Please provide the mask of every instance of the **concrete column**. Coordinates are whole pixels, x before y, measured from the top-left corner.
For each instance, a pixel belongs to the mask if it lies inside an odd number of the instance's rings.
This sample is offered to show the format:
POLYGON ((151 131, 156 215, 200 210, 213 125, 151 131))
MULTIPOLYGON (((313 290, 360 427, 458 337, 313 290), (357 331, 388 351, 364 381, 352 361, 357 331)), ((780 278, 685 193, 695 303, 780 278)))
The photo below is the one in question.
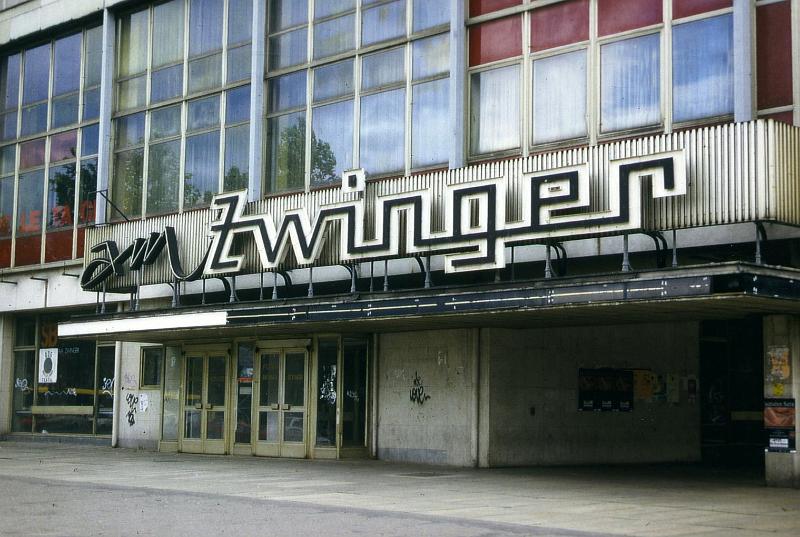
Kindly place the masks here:
MULTIPOLYGON (((783 399, 796 399, 800 393, 800 318, 782 315, 766 316, 763 322, 764 332, 763 336, 764 344, 763 354, 764 358, 764 396, 766 400, 783 399), (784 363, 784 358, 788 353, 788 360, 784 363)), ((792 453, 766 452, 765 457, 765 478, 768 486, 796 487, 800 489, 800 457, 796 451, 792 453)), ((798 415, 796 407, 794 432, 796 439, 798 431, 798 415)))
MULTIPOLYGON (((97 191, 104 191, 110 198, 109 185, 109 176, 111 152, 112 125, 111 120, 113 100, 115 47, 115 16, 109 9, 105 9, 103 13, 101 85, 100 91, 99 140, 97 174, 97 191)), ((103 224, 107 222, 107 202, 99 192, 96 196, 96 224, 103 224)))
POLYGON ((738 122, 749 121, 755 118, 755 102, 754 81, 755 72, 754 45, 755 22, 754 17, 754 0, 733 0, 733 36, 734 58, 734 119, 738 122))
POLYGON ((450 128, 451 136, 449 154, 449 169, 459 168, 465 166, 465 138, 467 129, 465 124, 466 108, 466 89, 468 83, 466 69, 466 22, 465 2, 461 0, 449 0, 451 10, 450 33, 450 63, 449 106, 450 128))
POLYGON ((13 349, 12 328, 13 324, 11 315, 0 315, 0 437, 10 432, 11 428, 11 420, 13 389, 14 382, 13 377, 13 349))
POLYGON ((253 0, 252 43, 251 70, 250 134, 249 161, 249 200, 254 201, 262 198, 263 170, 262 154, 264 118, 265 33, 266 3, 261 0, 253 0))

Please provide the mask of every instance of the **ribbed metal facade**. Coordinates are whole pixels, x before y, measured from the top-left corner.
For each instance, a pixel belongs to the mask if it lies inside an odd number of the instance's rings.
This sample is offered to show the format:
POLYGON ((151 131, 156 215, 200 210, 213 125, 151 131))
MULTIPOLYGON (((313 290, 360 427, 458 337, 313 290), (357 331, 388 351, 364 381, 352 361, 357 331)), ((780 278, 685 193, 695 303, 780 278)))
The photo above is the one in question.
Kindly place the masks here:
MULTIPOLYGON (((465 168, 369 182, 364 193, 366 238, 372 236, 375 205, 381 196, 425 189, 432 193, 432 225, 436 231, 443 228, 445 186, 505 176, 508 181, 506 212, 509 223, 522 217, 520 190, 526 173, 584 164, 589 167, 591 200, 589 211, 594 212, 609 209, 609 173, 611 160, 646 156, 665 151, 684 150, 689 184, 686 196, 655 199, 646 196, 643 204, 645 228, 654 231, 759 221, 769 221, 800 226, 800 129, 769 120, 760 120, 745 123, 727 124, 540 154, 527 157, 473 165, 465 168)), ((183 268, 188 271, 199 264, 209 244, 208 228, 212 211, 206 209, 88 229, 86 263, 98 255, 89 252, 89 246, 113 239, 122 250, 137 237, 146 238, 150 232, 161 232, 165 226, 174 226, 178 234, 183 268)), ((309 192, 272 197, 248 204, 247 213, 271 215, 277 225, 288 210, 305 207, 312 219, 322 205, 358 199, 358 194, 344 193, 337 187, 309 192)), ((327 228, 326 242, 317 265, 334 265, 339 263, 338 223, 327 228)), ((141 284, 163 283, 172 280, 165 253, 155 264, 143 271, 141 284)), ((256 273, 262 270, 253 240, 247 238, 239 247, 246 257, 244 272, 256 273)), ((110 287, 126 287, 138 282, 127 272, 124 277, 110 280, 110 287)), ((283 269, 298 268, 290 251, 283 269)))

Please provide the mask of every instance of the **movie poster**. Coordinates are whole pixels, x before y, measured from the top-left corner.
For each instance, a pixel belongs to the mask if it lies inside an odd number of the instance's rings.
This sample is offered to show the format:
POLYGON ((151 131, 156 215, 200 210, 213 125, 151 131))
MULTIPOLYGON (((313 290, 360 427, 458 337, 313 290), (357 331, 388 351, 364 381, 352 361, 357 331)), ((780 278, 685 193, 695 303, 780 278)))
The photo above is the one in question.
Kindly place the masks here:
POLYGON ((771 452, 794 452, 796 448, 795 415, 795 399, 766 399, 764 403, 764 426, 768 433, 768 445, 767 450, 771 452))
POLYGON ((579 411, 597 411, 624 412, 633 410, 634 386, 634 371, 608 368, 596 369, 582 369, 578 371, 579 411))

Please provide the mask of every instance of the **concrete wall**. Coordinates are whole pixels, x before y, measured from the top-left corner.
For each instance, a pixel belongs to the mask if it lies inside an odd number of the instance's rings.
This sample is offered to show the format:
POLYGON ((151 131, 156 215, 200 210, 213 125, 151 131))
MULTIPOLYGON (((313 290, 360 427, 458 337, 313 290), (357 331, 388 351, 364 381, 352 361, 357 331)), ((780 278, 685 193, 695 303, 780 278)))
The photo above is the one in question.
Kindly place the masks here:
POLYGON ((378 365, 379 382, 378 393, 378 457, 386 460, 466 466, 475 465, 474 442, 475 404, 474 371, 477 332, 473 330, 442 330, 435 331, 383 334, 379 336, 378 365), (410 401, 410 394, 417 376, 419 386, 425 391, 416 391, 425 399, 422 404, 410 401))
POLYGON ((161 398, 160 389, 140 389, 141 353, 142 344, 132 343, 123 343, 122 345, 120 386, 121 390, 121 396, 119 412, 117 417, 119 425, 119 445, 122 447, 153 450, 157 449, 161 431, 161 398), (140 403, 145 395, 147 399, 147 408, 143 409, 140 403))
POLYGON ((520 330, 502 329, 484 329, 481 336, 482 362, 488 359, 489 391, 489 445, 481 445, 482 464, 493 466, 558 464, 635 463, 666 461, 695 461, 700 459, 700 403, 689 403, 683 382, 678 403, 635 401, 633 412, 578 412, 578 368, 647 368, 658 374, 676 373, 681 380, 698 373, 699 328, 696 323, 631 325, 520 330))

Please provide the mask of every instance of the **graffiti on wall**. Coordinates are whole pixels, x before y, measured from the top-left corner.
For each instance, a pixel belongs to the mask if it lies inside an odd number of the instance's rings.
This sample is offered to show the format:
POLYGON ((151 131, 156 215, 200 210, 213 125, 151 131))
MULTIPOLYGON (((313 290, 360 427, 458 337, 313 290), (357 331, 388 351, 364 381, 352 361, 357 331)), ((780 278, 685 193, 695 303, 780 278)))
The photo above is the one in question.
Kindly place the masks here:
POLYGON ((410 390, 410 401, 417 404, 422 405, 432 397, 430 395, 425 393, 425 389, 421 378, 416 370, 413 380, 413 384, 410 390))
POLYGON ((128 406, 128 410, 126 414, 126 418, 128 423, 131 428, 135 423, 135 415, 137 411, 137 406, 139 398, 133 393, 126 394, 126 402, 128 406))

